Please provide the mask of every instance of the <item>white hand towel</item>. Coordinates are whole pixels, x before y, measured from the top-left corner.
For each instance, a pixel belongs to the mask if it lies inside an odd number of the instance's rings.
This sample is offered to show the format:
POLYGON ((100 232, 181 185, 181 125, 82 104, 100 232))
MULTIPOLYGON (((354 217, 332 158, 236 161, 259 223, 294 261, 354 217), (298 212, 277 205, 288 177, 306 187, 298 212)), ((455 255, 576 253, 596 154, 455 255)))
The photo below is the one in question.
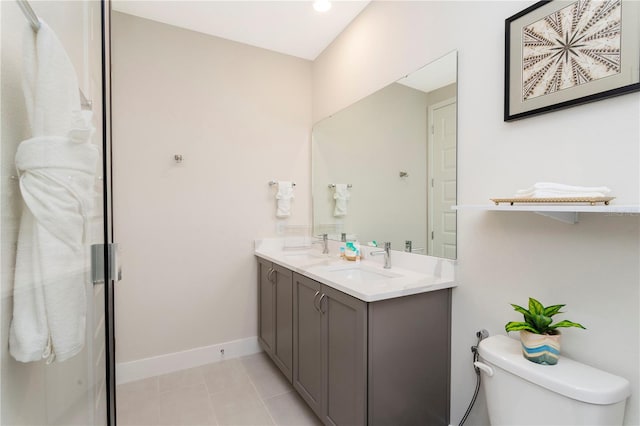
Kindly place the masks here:
POLYGON ((98 151, 89 141, 92 133, 91 112, 81 111, 77 80, 73 67, 62 45, 47 24, 41 21, 41 29, 35 34, 30 27, 26 30, 24 48, 24 88, 26 104, 33 137, 20 143, 15 159, 20 178, 20 187, 24 202, 19 232, 14 285, 14 306, 9 339, 10 352, 16 360, 24 362, 37 361, 45 358, 48 362, 65 360, 80 352, 84 346, 89 262, 88 248, 84 241, 92 199, 98 151))
POLYGON ((335 187, 334 198, 335 202, 334 215, 335 217, 339 217, 346 216, 347 212, 347 203, 350 197, 350 193, 347 184, 336 184, 335 187))
MULTIPOLYGON (((559 196, 570 197, 589 197, 593 196, 598 197, 603 197, 608 195, 611 191, 608 187, 604 186, 592 187, 577 186, 548 182, 540 182, 527 189, 516 191, 516 197, 534 197, 534 194, 541 191, 555 193, 559 196), (600 194, 598 195, 585 195, 587 194, 600 194)), ((535 195, 535 197, 540 197, 539 195, 535 195)))
POLYGON ((293 192, 293 183, 289 181, 277 181, 278 188, 276 196, 277 205, 276 216, 279 217, 289 217, 291 213, 291 201, 294 197, 293 192))
POLYGON ((608 196, 604 193, 600 192, 567 192, 563 191, 543 190, 535 190, 530 192, 524 193, 520 193, 516 194, 515 198, 598 198, 608 196))
POLYGON ((534 189, 548 189, 552 190, 569 192, 573 193, 580 192, 597 192, 608 193, 612 191, 609 188, 605 186, 590 187, 569 185, 550 182, 540 182, 533 185, 534 189))

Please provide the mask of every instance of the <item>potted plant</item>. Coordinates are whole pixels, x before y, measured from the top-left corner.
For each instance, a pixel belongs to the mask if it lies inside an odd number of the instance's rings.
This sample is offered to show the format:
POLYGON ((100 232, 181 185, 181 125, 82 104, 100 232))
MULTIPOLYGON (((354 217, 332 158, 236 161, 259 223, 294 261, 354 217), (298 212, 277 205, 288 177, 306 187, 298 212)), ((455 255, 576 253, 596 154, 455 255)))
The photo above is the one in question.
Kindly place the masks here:
POLYGON ((520 336, 523 352, 523 356, 530 361, 541 364, 553 365, 557 364, 560 351, 560 332, 557 328, 570 327, 575 327, 585 329, 581 324, 566 320, 553 323, 552 317, 557 314, 564 312, 559 311, 565 306, 564 304, 545 307, 537 300, 530 297, 528 310, 518 305, 511 304, 515 311, 523 314, 525 321, 521 322, 510 321, 505 326, 505 331, 520 331, 520 336))

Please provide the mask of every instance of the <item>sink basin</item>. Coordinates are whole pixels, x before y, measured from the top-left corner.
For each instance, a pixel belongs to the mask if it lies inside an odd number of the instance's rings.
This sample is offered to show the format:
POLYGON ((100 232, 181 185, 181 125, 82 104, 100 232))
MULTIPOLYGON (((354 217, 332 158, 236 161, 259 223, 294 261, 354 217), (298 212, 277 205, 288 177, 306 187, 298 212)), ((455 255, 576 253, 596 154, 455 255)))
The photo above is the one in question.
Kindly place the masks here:
POLYGON ((327 268, 333 277, 355 281, 373 281, 399 277, 400 275, 390 272, 377 270, 361 266, 362 265, 356 265, 352 266, 344 266, 327 268))

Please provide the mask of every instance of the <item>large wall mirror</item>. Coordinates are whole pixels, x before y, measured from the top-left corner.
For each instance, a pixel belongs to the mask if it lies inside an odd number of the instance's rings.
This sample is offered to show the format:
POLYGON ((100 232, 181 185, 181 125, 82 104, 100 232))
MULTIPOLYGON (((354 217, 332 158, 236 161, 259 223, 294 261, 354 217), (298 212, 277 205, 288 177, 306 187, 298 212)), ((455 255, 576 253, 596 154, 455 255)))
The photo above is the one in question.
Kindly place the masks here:
POLYGON ((331 239, 341 239, 343 232, 348 239, 356 239, 362 243, 390 241, 392 249, 452 259, 456 259, 456 212, 450 208, 456 203, 457 124, 457 52, 454 51, 316 124, 313 129, 312 146, 313 219, 315 234, 328 233, 331 239))

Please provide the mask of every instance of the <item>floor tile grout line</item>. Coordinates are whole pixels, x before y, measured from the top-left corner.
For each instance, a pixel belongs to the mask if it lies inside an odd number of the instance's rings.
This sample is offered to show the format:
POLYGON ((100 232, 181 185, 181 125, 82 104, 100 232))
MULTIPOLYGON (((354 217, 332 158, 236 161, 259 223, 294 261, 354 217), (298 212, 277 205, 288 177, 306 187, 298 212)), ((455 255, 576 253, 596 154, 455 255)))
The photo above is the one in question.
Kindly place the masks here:
POLYGON ((273 395, 272 395, 266 398, 262 398, 266 401, 268 401, 275 398, 291 393, 295 391, 295 389, 291 388, 292 389, 273 395))
POLYGON ((220 422, 217 415, 216 414, 216 410, 213 404, 213 402, 207 386, 205 385, 205 390, 207 395, 206 395, 209 406, 210 409, 213 416, 213 421, 214 419, 215 426, 219 426, 220 422))
POLYGON ((245 371, 245 373, 247 376, 257 395, 260 402, 265 409, 267 413, 273 424, 277 426, 277 423, 274 418, 265 401, 259 391, 251 376, 248 372, 245 365, 241 362, 242 366, 245 371))

